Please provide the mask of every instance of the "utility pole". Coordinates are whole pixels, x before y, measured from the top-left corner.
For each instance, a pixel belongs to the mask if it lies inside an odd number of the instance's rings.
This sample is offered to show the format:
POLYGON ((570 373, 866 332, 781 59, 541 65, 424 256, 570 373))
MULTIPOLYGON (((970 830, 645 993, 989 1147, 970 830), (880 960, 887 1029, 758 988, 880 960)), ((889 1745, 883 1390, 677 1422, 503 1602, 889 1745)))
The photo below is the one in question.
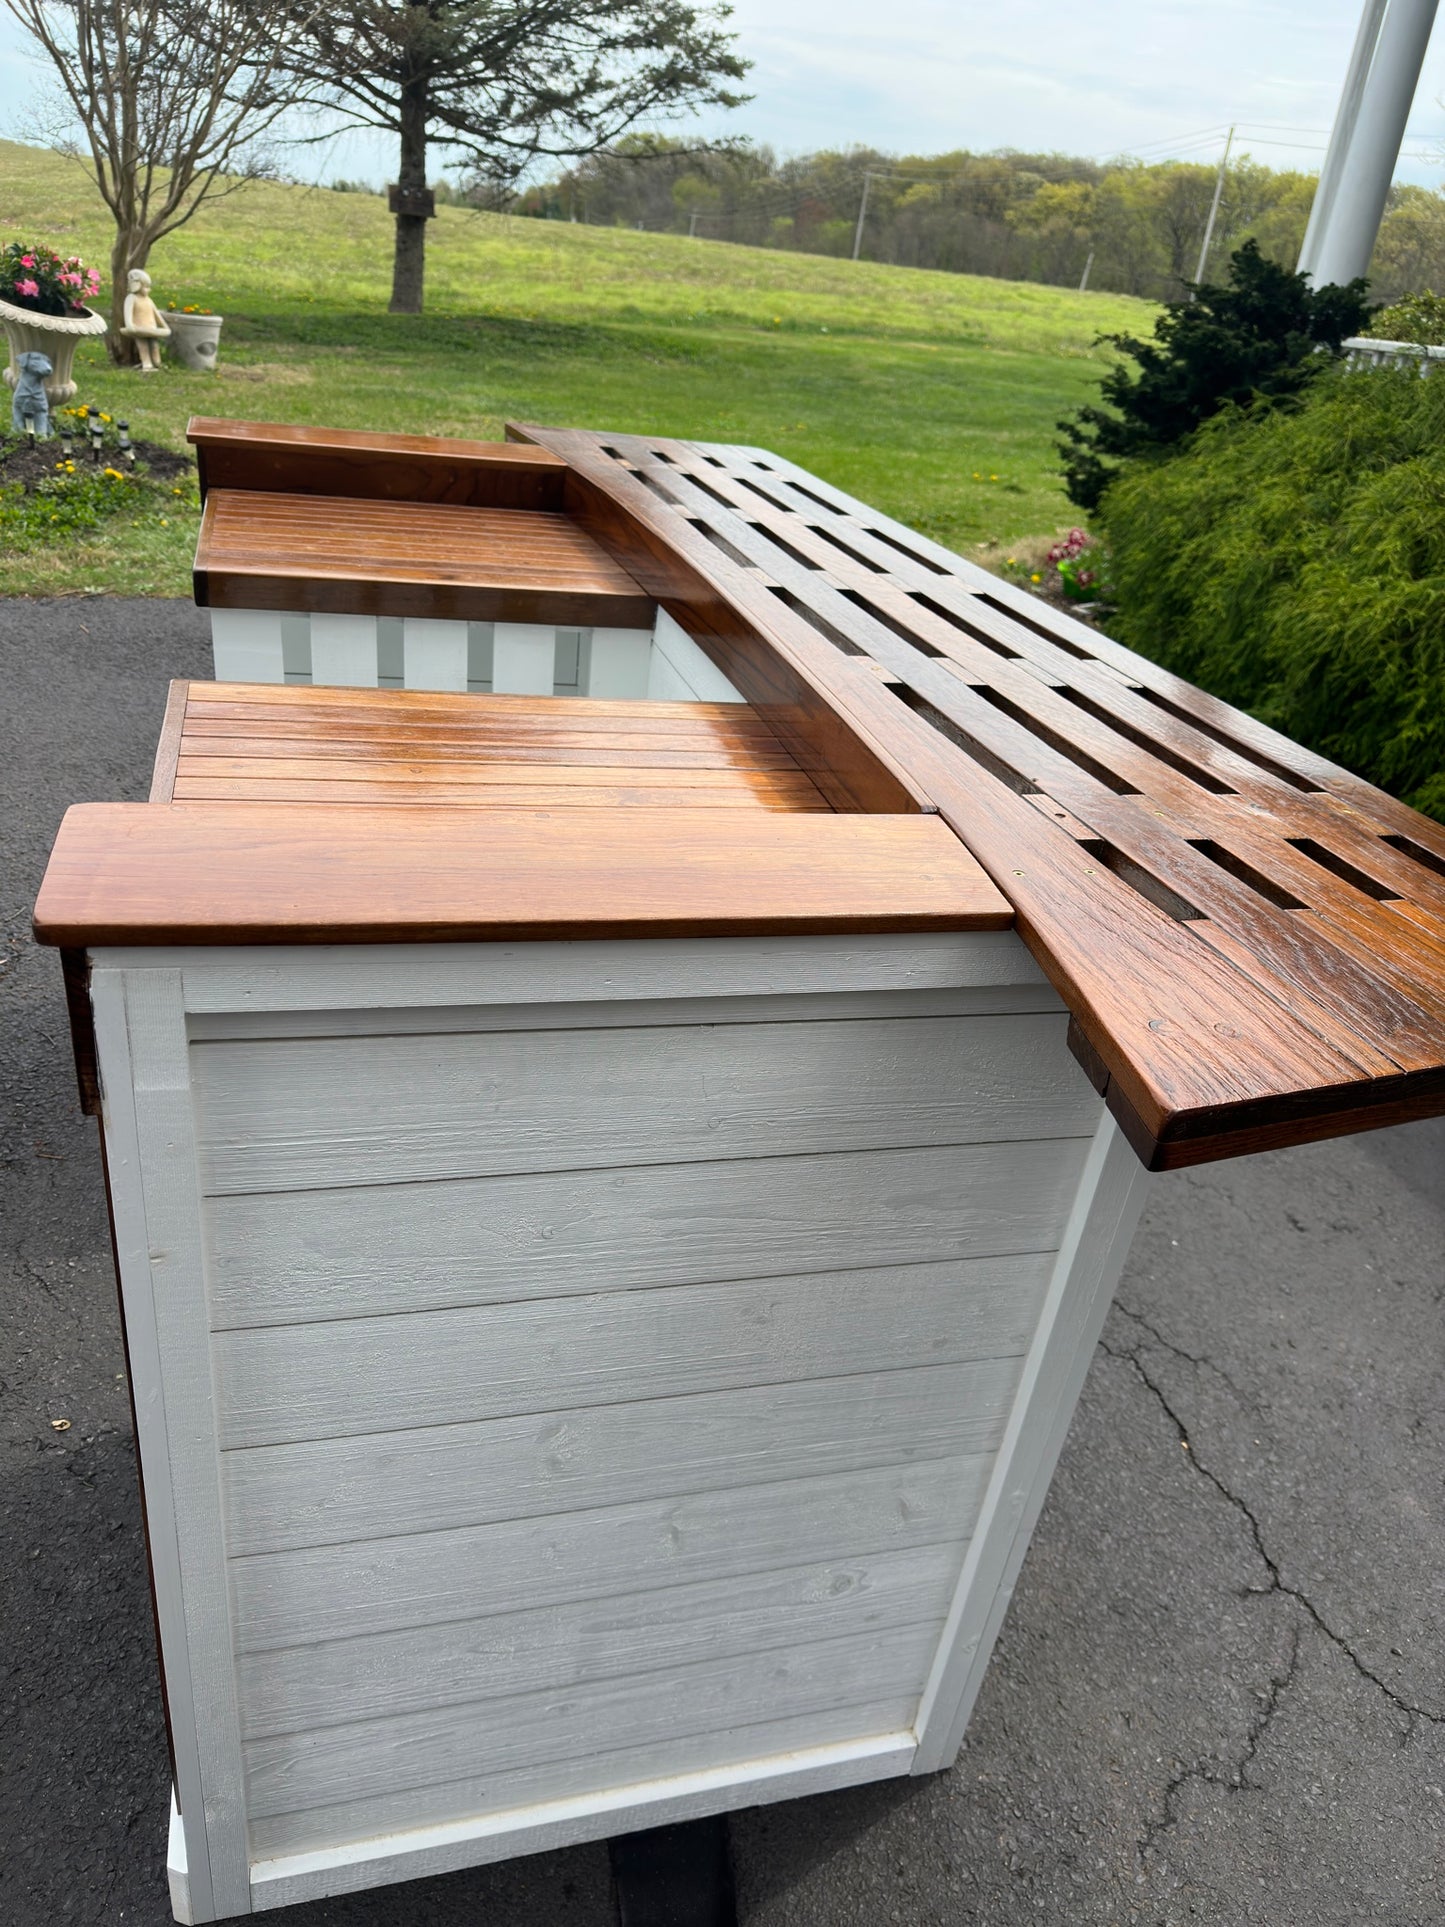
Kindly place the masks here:
POLYGON ((1088 253, 1079 285, 1079 292, 1086 292, 1089 276, 1095 256, 1095 251, 1091 248, 1088 253))
POLYGON ((1195 278, 1195 283, 1202 283, 1204 277, 1217 214, 1225 181, 1228 161, 1236 128, 1231 124, 1223 156, 1219 168, 1213 197, 1200 252, 1195 278))
POLYGON ((1316 287, 1345 283, 1367 273, 1436 13, 1438 0, 1366 0, 1297 268, 1311 277, 1316 287))
POLYGON ((851 258, 856 262, 859 258, 871 180, 876 177, 871 171, 865 171, 863 179, 863 187, 851 258))
POLYGON ((698 212, 695 207, 690 213, 688 234, 690 238, 696 238, 696 227, 698 216, 698 212))

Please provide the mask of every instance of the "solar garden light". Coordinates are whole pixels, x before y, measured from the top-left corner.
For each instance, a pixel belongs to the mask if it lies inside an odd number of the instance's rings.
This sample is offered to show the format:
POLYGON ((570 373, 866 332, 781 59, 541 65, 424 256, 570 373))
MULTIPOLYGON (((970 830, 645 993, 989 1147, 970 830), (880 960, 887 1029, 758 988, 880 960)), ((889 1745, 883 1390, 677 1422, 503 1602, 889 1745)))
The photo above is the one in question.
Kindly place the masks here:
POLYGON ((59 429, 60 436, 62 460, 67 461, 73 460, 74 452, 74 443, 73 432, 69 418, 64 418, 59 429))
POLYGON ((129 432, 128 422, 121 420, 116 423, 118 435, 118 445, 128 467, 133 468, 135 463, 135 451, 129 432))
POLYGON ((103 426, 98 409, 92 407, 87 410, 86 424, 90 440, 90 447, 93 461, 100 462, 102 455, 103 426))

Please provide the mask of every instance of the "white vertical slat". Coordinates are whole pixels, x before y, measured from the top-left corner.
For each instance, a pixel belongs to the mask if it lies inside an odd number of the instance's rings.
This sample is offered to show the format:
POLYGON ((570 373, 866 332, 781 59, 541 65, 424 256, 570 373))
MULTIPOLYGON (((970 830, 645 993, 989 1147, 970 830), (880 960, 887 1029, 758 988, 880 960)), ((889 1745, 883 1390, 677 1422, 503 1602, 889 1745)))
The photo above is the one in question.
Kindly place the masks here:
POLYGON ((251 1911, 249 1853, 221 1499, 194 1130, 180 972, 155 968, 119 976, 98 971, 92 980, 111 1184, 164 1667, 174 1736, 191 1905, 197 1920, 251 1911))
POLYGON ((377 686, 384 688, 400 688, 404 686, 404 619, 399 617, 377 617, 377 686))
POLYGON ((554 666, 554 695, 577 696, 586 693, 586 664, 589 651, 588 640, 591 632, 558 628, 554 666))
POLYGON ((469 621, 468 626, 467 689, 475 693, 491 692, 492 687, 493 659, 493 623, 480 621, 469 621))
POLYGON ((448 620, 407 616, 404 623, 404 684, 405 688, 466 692, 468 685, 469 627, 467 620, 448 620))
POLYGON ((556 640, 555 629, 549 625, 497 622, 493 631, 493 693, 551 695, 554 689, 556 640))
POLYGON ((311 618, 311 660, 313 684, 329 686, 378 687, 378 642, 376 617, 316 611, 311 618))
POLYGON ((654 697, 673 696, 675 682, 680 682, 694 700, 743 703, 746 699, 697 644, 665 610, 659 608, 656 616, 653 643, 652 671, 646 693, 654 697))
POLYGON ((646 698, 653 641, 651 633, 645 630, 608 627, 592 629, 588 683, 585 693, 591 698, 640 699, 646 698))
POLYGON ((286 612, 281 617, 283 650, 284 678, 287 684, 308 685, 311 680, 310 617, 306 612, 286 612))
POLYGON ((282 683, 286 680, 283 625, 286 619, 280 611, 212 608, 211 621, 215 680, 226 682, 282 683))
POLYGON ((966 1557, 917 1721, 919 1748, 911 1770, 916 1774, 941 1770, 955 1759, 1071 1421, 1082 1386, 1145 1201, 1149 1177, 1111 1116, 1105 1112, 1083 1171, 1033 1346, 1028 1356, 977 1527, 966 1557))

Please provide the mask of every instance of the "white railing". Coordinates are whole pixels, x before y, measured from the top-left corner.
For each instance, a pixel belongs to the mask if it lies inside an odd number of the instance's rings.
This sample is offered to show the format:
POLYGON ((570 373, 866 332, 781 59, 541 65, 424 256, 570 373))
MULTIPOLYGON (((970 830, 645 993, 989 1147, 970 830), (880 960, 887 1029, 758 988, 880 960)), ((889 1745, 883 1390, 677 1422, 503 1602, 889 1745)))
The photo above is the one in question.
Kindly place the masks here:
POLYGON ((1362 337, 1346 338, 1341 345, 1351 367, 1380 366, 1401 367, 1418 364, 1420 374, 1428 373, 1435 362, 1445 359, 1445 346, 1428 346, 1412 343, 1362 337))
POLYGON ((214 608, 211 612, 215 675, 221 681, 444 690, 456 692, 738 702, 746 700, 678 624, 659 608, 652 630, 615 628, 570 629, 534 624, 214 608))

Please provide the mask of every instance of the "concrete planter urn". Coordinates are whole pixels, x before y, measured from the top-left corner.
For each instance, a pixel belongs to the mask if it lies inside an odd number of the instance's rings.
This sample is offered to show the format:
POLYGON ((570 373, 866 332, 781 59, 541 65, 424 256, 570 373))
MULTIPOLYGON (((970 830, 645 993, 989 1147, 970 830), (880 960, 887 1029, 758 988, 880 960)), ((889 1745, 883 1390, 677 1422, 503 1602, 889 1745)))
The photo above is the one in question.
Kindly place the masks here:
POLYGON ((4 380, 12 391, 20 379, 19 356, 36 352, 49 358, 53 372, 43 380, 52 412, 74 398, 78 386, 72 378, 72 364, 76 346, 81 339, 105 335, 108 325, 106 317, 85 308, 68 315, 51 315, 0 299, 0 322, 4 328, 9 351, 4 380))
POLYGON ((217 362, 220 335, 224 317, 220 315, 169 311, 163 311, 163 318, 171 330, 171 348, 184 367, 195 372, 213 372, 217 362))

